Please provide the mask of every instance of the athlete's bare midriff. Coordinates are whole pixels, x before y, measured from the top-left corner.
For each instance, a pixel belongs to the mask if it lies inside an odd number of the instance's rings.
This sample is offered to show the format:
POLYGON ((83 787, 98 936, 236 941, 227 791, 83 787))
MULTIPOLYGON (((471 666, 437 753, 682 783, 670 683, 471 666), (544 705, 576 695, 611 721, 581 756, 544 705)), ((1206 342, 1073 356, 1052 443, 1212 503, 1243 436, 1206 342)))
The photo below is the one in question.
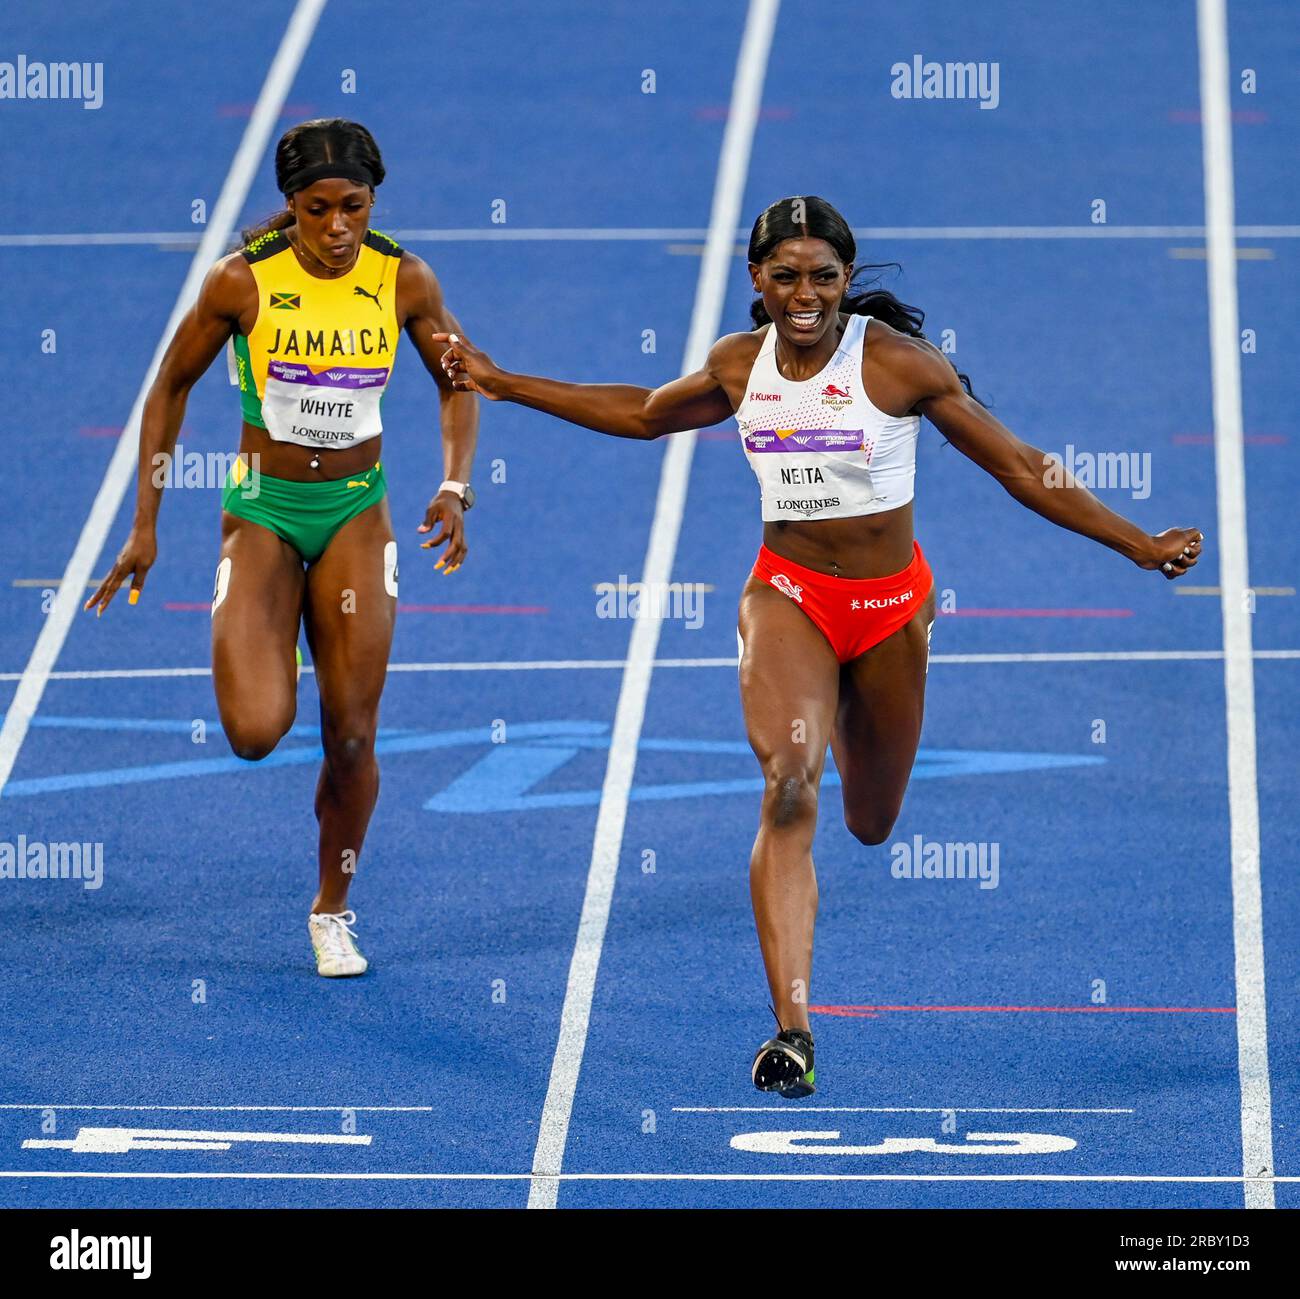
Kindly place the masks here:
POLYGON ((812 570, 841 577, 856 579, 891 576, 905 568, 913 558, 913 511, 911 501, 893 510, 858 517, 813 521, 771 521, 764 524, 764 544, 775 554, 812 570))
MULTIPOLYGON (((856 517, 810 521, 769 521, 764 524, 763 543, 774 553, 799 565, 831 575, 856 579, 890 576, 906 567, 913 558, 913 512, 911 500, 897 509, 856 517)), ((863 346, 862 385, 871 403, 887 414, 905 415, 909 411, 897 408, 907 400, 899 381, 869 355, 870 348, 863 346)), ((718 379, 735 409, 739 409, 754 362, 762 344, 762 334, 756 330, 752 335, 742 335, 718 379)), ((840 334, 848 317, 840 316, 840 334)), ((792 379, 812 377, 789 374, 792 379)))
POLYGON ((338 479, 361 473, 379 462, 382 437, 376 436, 344 449, 318 449, 293 443, 276 442, 267 430, 244 422, 241 430, 240 451, 247 455, 256 455, 255 467, 267 476, 298 482, 313 482, 338 479), (318 460, 319 468, 311 468, 312 459, 318 460))

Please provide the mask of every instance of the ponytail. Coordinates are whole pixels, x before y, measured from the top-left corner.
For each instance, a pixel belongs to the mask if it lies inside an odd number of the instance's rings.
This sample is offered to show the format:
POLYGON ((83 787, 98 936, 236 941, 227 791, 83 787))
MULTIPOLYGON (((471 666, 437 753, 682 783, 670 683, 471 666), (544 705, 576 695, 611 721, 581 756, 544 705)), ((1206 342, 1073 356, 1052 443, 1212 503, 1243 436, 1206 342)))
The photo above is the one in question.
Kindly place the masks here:
POLYGON ((291 228, 295 223, 294 214, 286 208, 275 213, 261 222, 240 232, 240 240, 241 246, 245 246, 257 239, 271 232, 291 228))

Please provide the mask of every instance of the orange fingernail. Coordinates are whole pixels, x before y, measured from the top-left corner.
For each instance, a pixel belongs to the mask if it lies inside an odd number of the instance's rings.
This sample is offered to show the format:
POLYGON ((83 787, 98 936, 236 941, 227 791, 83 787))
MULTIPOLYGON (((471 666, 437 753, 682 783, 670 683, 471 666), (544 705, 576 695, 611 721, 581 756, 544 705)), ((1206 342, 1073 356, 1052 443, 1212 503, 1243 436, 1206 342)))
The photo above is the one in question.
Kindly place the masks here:
POLYGON ((128 601, 130 605, 135 605, 138 601, 140 593, 138 589, 132 589, 129 594, 128 601))
POLYGON ((440 559, 436 565, 435 563, 435 571, 442 568, 446 561, 444 556, 444 558, 440 559))

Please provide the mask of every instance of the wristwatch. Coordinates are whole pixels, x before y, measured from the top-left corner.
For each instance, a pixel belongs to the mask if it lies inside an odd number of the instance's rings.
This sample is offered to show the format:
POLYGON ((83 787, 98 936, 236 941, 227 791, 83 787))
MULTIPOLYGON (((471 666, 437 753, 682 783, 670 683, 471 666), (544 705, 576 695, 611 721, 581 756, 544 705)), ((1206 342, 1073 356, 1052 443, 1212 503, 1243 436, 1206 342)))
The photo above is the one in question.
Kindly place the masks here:
POLYGON ((473 490, 469 483, 464 483, 453 480, 444 480, 440 486, 439 492, 450 491, 461 499, 463 509, 468 510, 473 507, 476 498, 473 490))

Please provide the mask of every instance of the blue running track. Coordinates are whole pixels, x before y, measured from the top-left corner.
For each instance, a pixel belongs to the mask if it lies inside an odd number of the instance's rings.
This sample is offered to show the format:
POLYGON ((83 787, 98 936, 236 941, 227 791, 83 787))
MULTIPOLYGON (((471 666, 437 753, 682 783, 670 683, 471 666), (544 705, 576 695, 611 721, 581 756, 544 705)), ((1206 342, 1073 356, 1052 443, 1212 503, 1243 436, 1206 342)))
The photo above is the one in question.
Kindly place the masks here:
MULTIPOLYGON (((729 428, 704 432, 696 445, 672 580, 703 585, 702 618, 664 621, 564 1153, 559 1206, 1240 1206, 1245 1203, 1228 774, 1218 523, 1195 0, 1042 5, 787 0, 778 16, 741 208, 743 224, 785 194, 824 194, 859 228, 862 259, 903 264, 890 280, 1012 429, 1049 451, 1122 454, 1138 479, 1099 494, 1149 530, 1198 525, 1209 535, 1204 562, 1175 584, 1029 515, 925 424, 918 459, 917 530, 942 592, 921 757, 894 839, 995 845, 998 881, 895 879, 893 846, 862 847, 844 829, 829 772, 815 851, 822 899, 812 994, 819 1092, 796 1104, 754 1092, 748 1062, 771 1025, 746 883, 759 786, 734 683, 735 601, 761 538, 755 486, 729 428), (893 98, 890 66, 913 58, 997 63, 1000 102, 893 98)), ((220 732, 206 663, 221 503, 212 488, 167 492, 157 562, 139 606, 73 622, 0 802, 0 843, 101 842, 103 883, 0 878, 0 1205, 516 1206, 527 1204, 633 621, 597 617, 597 585, 642 574, 666 446, 602 438, 513 406, 484 404, 468 563, 444 579, 414 533, 440 476, 434 387, 406 343, 386 405, 386 459, 401 550, 402 605, 379 738, 383 789, 353 895, 367 977, 318 979, 304 923, 315 887, 316 688, 303 674, 298 728, 260 765, 233 759, 220 732)), ((469 335, 512 370, 655 385, 676 375, 687 339, 747 4, 484 0, 455 19, 412 0, 326 4, 274 131, 309 116, 355 116, 376 134, 389 168, 374 221, 432 264, 469 335)), ((104 103, 0 101, 0 164, 12 192, 0 225, 9 507, 0 518, 0 703, 11 703, 201 235, 193 204, 212 210, 294 6, 268 0, 250 22, 216 23, 211 5, 145 0, 120 25, 74 0, 0 14, 0 50, 104 63, 104 103)), ((1263 919, 1276 1204, 1300 1203, 1300 965, 1295 749, 1300 732, 1293 348, 1300 284, 1295 168, 1300 32, 1283 2, 1229 7, 1240 323, 1256 344, 1241 356, 1263 919)), ((181 446, 193 454, 233 449, 239 410, 220 361, 191 395, 181 446)), ((728 278, 722 332, 745 328, 750 291, 740 256, 728 278)), ((248 224, 279 206, 265 157, 243 211, 248 224)), ((131 522, 128 493, 93 573, 104 572, 131 522)))

